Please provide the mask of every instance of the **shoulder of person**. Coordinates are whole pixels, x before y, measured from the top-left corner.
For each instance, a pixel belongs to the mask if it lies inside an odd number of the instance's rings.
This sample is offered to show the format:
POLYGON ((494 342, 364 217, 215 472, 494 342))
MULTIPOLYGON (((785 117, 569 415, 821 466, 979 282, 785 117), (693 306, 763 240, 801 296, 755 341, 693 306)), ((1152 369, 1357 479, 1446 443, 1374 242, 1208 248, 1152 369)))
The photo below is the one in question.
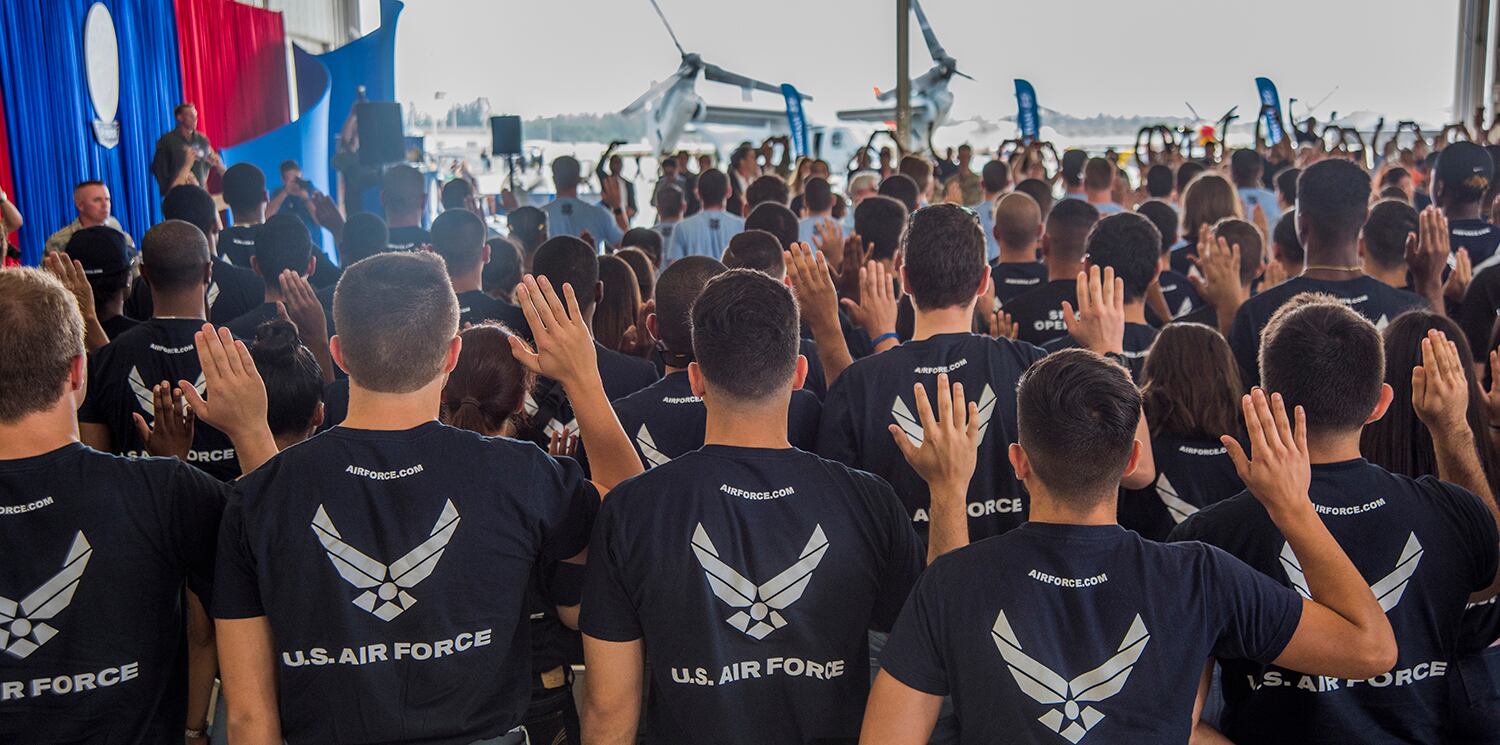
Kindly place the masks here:
POLYGON ((1191 541, 1201 541, 1214 544, 1229 536, 1239 534, 1248 524, 1270 519, 1264 508, 1247 490, 1238 494, 1205 507, 1190 515, 1173 529, 1168 538, 1168 542, 1191 541))

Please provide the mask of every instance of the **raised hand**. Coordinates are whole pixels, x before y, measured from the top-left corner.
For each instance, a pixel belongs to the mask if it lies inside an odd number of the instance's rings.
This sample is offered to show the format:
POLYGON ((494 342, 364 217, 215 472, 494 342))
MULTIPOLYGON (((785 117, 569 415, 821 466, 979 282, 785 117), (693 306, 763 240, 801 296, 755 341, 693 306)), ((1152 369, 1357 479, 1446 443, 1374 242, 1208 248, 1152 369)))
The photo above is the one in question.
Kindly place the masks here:
POLYGON ((873 339, 895 331, 898 308, 898 298, 895 287, 895 277, 882 263, 871 261, 857 272, 860 285, 859 301, 845 298, 841 302, 851 319, 873 339))
POLYGON ((989 334, 994 338, 1005 338, 1013 340, 1018 338, 1018 326, 1010 315, 1002 310, 991 314, 989 324, 989 334))
POLYGON ((1460 247, 1454 255, 1454 266, 1443 286, 1443 294, 1445 299, 1454 302, 1458 302, 1462 300, 1472 280, 1473 274, 1473 266, 1467 250, 1460 247))
POLYGON ((80 312, 87 318, 95 313, 95 305, 92 287, 88 281, 80 261, 71 259, 67 254, 60 252, 53 252, 45 255, 43 260, 44 270, 53 275, 73 294, 79 305, 80 312))
POLYGON ((826 256, 823 252, 816 252, 806 244, 794 243, 783 255, 792 289, 802 313, 814 329, 838 330, 838 296, 831 277, 826 256))
POLYGON ((548 453, 555 457, 577 457, 579 438, 577 434, 561 428, 552 431, 549 436, 548 453))
POLYGON ((234 438, 245 433, 254 433, 267 428, 267 396, 263 381, 245 344, 234 339, 227 328, 216 329, 210 324, 204 324, 200 331, 195 333, 195 345, 206 385, 207 399, 186 380, 179 381, 178 387, 198 419, 234 438))
POLYGON ((306 278, 287 268, 279 275, 278 281, 284 301, 280 305, 285 311, 287 318, 297 327, 300 340, 311 347, 320 342, 326 346, 328 340, 327 321, 324 308, 317 298, 314 290, 306 278))
POLYGON ((1189 281, 1204 300, 1216 308, 1227 307, 1236 309, 1247 299, 1245 290, 1240 281, 1241 250, 1239 244, 1229 245, 1224 238, 1211 238, 1198 244, 1199 254, 1188 258, 1198 270, 1198 275, 1189 275, 1189 281))
POLYGON ((1080 272, 1077 278, 1077 291, 1078 306, 1076 314, 1071 303, 1063 301, 1062 309, 1068 332, 1081 346, 1100 354, 1123 353, 1124 319, 1124 281, 1116 278, 1112 267, 1101 268, 1097 265, 1089 268, 1088 272, 1080 272))
POLYGON ((917 383, 914 387, 916 409, 922 429, 922 442, 916 445, 900 426, 891 423, 888 428, 896 444, 909 464, 928 484, 931 490, 966 494, 977 463, 977 449, 980 443, 977 403, 966 402, 962 383, 953 383, 950 389, 948 374, 942 373, 937 378, 937 412, 935 416, 923 384, 917 383))
POLYGON ((512 352, 516 359, 533 372, 560 382, 565 389, 599 381, 597 356, 589 326, 581 311, 573 288, 568 283, 562 286, 563 297, 559 297, 546 277, 526 275, 517 289, 517 301, 527 320, 536 344, 536 351, 532 352, 518 336, 510 337, 512 352))
POLYGON ((1447 338, 1443 331, 1429 330, 1427 337, 1421 340, 1422 363, 1412 369, 1412 404, 1420 420, 1427 426, 1433 437, 1470 437, 1467 415, 1469 389, 1467 380, 1456 344, 1447 338))
POLYGON ((841 266, 844 259, 845 246, 842 228, 837 221, 828 218, 819 220, 816 224, 813 239, 814 246, 821 252, 827 255, 828 263, 834 266, 841 266))
POLYGON ((148 425, 144 417, 138 412, 132 414, 137 432, 145 444, 147 452, 154 456, 173 457, 186 461, 190 450, 194 432, 195 417, 192 410, 184 405, 184 396, 182 390, 173 388, 166 380, 152 386, 154 417, 153 423, 148 425))
POLYGON ((1257 388, 1242 398, 1242 407, 1251 449, 1248 456, 1237 439, 1229 435, 1222 436, 1221 440, 1242 481, 1273 517, 1307 507, 1310 503, 1308 493, 1311 480, 1310 457, 1307 444, 1305 411, 1300 406, 1295 409, 1295 425, 1289 420, 1282 396, 1278 393, 1268 397, 1263 389, 1257 388))
POLYGON ((1447 264, 1450 248, 1447 220, 1436 207, 1428 207, 1419 215, 1419 232, 1408 235, 1405 250, 1405 259, 1412 276, 1414 285, 1434 306, 1434 310, 1441 310, 1441 295, 1442 273, 1447 264))
POLYGON ((1267 264, 1262 274, 1261 281, 1261 291, 1274 287, 1284 282, 1288 279, 1287 273, 1285 267, 1278 261, 1273 260, 1267 264))
POLYGON ((866 244, 858 233, 852 233, 845 238, 842 255, 835 283, 841 298, 859 299, 859 269, 869 261, 874 251, 874 243, 866 244))

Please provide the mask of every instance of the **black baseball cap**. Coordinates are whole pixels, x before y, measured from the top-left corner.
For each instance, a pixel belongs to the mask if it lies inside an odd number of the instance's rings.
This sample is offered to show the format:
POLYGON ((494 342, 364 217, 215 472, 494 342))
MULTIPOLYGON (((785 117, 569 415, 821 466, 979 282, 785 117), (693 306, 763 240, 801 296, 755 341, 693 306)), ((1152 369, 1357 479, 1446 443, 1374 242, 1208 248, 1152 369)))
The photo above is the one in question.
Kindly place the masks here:
POLYGON ((1076 149, 1069 149, 1063 153, 1061 161, 1061 173, 1072 180, 1080 177, 1089 157, 1085 151, 1076 149))
POLYGON ((1443 184, 1445 188, 1457 190, 1459 194, 1474 197, 1483 196, 1493 179, 1495 166, 1490 154, 1481 146, 1470 142, 1458 142, 1447 146, 1439 154, 1433 170, 1435 180, 1443 184))
POLYGON ((130 269, 132 264, 130 249, 124 234, 110 227, 100 225, 79 230, 70 237, 65 250, 69 257, 80 262, 86 275, 91 277, 107 275, 126 271, 130 269))

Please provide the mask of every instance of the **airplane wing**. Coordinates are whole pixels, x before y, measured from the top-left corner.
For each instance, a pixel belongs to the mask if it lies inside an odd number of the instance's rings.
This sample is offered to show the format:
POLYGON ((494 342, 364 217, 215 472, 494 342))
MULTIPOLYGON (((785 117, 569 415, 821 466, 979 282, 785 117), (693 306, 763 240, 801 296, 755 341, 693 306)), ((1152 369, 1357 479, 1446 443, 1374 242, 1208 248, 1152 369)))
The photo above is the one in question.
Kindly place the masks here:
POLYGON ((621 110, 621 114, 632 114, 662 95, 682 78, 690 72, 684 65, 667 78, 657 83, 634 101, 621 110))
POLYGON ((431 574, 442 555, 455 530, 460 518, 452 501, 448 500, 428 538, 390 566, 390 574, 394 583, 400 587, 410 589, 431 574))
POLYGON ((896 118, 896 113, 894 107, 838 111, 836 117, 843 120, 881 123, 894 122, 896 118))
POLYGON ((718 106, 705 106, 705 111, 701 123, 754 127, 778 125, 785 126, 787 121, 785 112, 780 110, 763 110, 718 106))

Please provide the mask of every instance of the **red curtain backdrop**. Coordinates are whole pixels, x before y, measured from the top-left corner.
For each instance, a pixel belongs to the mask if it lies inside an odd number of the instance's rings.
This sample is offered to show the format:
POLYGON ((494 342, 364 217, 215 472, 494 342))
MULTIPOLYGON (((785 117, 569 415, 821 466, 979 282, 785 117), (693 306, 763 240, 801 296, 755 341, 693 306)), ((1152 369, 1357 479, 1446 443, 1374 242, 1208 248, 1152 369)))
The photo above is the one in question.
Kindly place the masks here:
POLYGON ((199 114, 198 129, 208 136, 215 148, 220 150, 252 139, 290 122, 284 23, 282 14, 227 0, 175 0, 184 100, 195 104, 199 114))

